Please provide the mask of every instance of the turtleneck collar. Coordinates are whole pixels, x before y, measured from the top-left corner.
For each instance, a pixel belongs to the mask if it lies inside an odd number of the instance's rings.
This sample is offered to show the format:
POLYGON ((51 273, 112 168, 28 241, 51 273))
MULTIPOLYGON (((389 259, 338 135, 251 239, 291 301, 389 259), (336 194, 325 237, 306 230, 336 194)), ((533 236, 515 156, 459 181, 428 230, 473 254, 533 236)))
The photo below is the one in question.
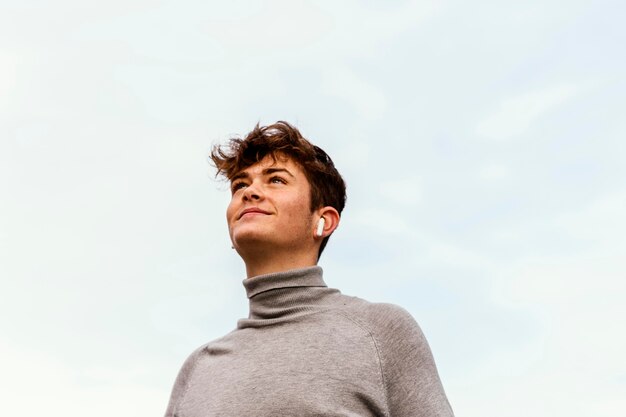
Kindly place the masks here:
POLYGON ((323 279, 323 269, 317 266, 303 268, 252 277, 242 281, 249 300, 249 318, 239 320, 237 328, 258 327, 288 320, 318 310, 325 305, 329 296, 339 294, 338 290, 328 288, 323 279))
POLYGON ((243 282, 248 298, 251 299, 258 294, 267 291, 280 288, 299 287, 326 287, 323 277, 323 271, 321 267, 317 266, 308 267, 279 272, 266 274, 246 279, 243 282))

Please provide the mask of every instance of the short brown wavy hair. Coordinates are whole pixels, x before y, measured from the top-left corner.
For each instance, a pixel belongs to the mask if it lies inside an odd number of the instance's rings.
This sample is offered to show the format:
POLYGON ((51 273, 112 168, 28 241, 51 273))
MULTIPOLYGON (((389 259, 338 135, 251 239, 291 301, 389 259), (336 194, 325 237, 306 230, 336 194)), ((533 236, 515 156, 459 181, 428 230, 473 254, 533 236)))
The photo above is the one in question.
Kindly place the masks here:
MULTIPOLYGON (((333 207, 341 214, 344 208, 346 200, 346 187, 343 179, 335 167, 330 157, 320 148, 314 145, 302 136, 298 129, 284 121, 279 121, 271 125, 263 126, 256 125, 244 138, 231 138, 226 145, 213 145, 210 157, 217 170, 216 176, 222 175, 230 181, 236 174, 258 162, 268 155, 275 159, 278 154, 286 156, 301 166, 309 182, 311 190, 311 211, 327 206, 333 207)), ((318 259, 325 247, 330 236, 323 239, 318 255, 318 259)))

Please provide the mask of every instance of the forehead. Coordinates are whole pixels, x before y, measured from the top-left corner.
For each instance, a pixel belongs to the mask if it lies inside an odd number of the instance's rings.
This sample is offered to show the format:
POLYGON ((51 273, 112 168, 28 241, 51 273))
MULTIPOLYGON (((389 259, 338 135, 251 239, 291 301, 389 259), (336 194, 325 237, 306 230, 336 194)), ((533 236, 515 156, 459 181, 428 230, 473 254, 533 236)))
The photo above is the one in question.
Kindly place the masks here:
POLYGON ((250 176, 268 174, 268 169, 272 169, 271 173, 275 169, 285 169, 295 177, 304 176, 304 172, 300 165, 291 158, 283 154, 276 154, 275 156, 267 155, 258 162, 247 167, 236 173, 232 178, 233 180, 244 176, 250 176))

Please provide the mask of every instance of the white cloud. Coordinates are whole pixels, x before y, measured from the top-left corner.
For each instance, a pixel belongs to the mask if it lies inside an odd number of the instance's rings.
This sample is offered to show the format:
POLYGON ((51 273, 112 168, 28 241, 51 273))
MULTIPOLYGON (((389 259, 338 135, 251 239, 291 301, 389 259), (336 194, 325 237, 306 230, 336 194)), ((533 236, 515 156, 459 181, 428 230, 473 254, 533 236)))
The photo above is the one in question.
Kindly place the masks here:
POLYGON ((409 232, 409 228, 407 223, 403 218, 403 216, 399 213, 379 208, 373 208, 363 209, 354 212, 351 216, 349 224, 353 224, 359 227, 363 227, 373 233, 378 232, 389 235, 407 235, 409 232))
POLYGON ((519 416, 554 412, 571 416, 612 416, 616 410, 626 407, 626 400, 623 396, 623 380, 626 375, 626 361, 623 356, 626 346, 623 325, 626 319, 626 308, 623 302, 626 292, 623 276, 626 266, 623 257, 614 256, 558 259, 529 259, 512 268, 502 268, 494 284, 496 301, 510 308, 514 306, 535 320, 541 331, 526 347, 495 355, 479 370, 484 377, 478 390, 473 390, 470 397, 461 392, 457 393, 461 402, 476 415, 489 412, 483 402, 491 398, 490 407, 504 407, 509 411, 506 415, 519 416), (610 404, 618 407, 612 410, 610 404))
POLYGON ((588 206, 578 210, 569 212, 559 216, 556 222, 561 228, 565 230, 574 238, 592 241, 602 246, 604 250, 612 251, 622 248, 626 245, 626 216, 624 216, 624 211, 626 207, 626 192, 621 192, 617 191, 603 196, 591 202, 588 206))
POLYGON ((452 244, 444 242, 438 242, 434 241, 430 243, 424 257, 434 264, 445 265, 454 265, 459 268, 489 270, 492 266, 492 261, 478 252, 452 244))
POLYGON ((504 401, 510 410, 518 410, 520 416, 530 413, 545 413, 552 409, 570 416, 610 416, 626 404, 623 394, 623 382, 626 375, 626 360, 623 354, 626 349, 626 336, 623 331, 623 325, 626 320, 626 282, 623 275, 626 268, 623 209, 626 195, 620 192, 602 197, 587 207, 558 217, 554 223, 570 233, 571 237, 585 243, 587 239, 594 238, 591 244, 586 244, 568 256, 539 256, 523 257, 512 265, 503 265, 497 270, 492 293, 495 301, 503 305, 524 310, 528 316, 534 317, 541 329, 540 335, 529 344, 534 345, 533 351, 508 352, 496 357, 481 370, 491 382, 481 383, 481 392, 472 391, 473 398, 462 398, 472 410, 481 409, 480 401, 514 392, 517 398, 504 401), (524 358, 530 359, 514 378, 507 376, 508 370, 524 358), (528 401, 540 405, 534 410, 522 405, 528 401), (509 407, 517 402, 520 407, 509 407))
POLYGON ((409 207, 418 205, 422 201, 423 193, 423 178, 416 176, 410 176, 392 180, 384 181, 378 186, 380 195, 384 197, 386 201, 394 205, 409 206, 409 207))
POLYGON ((323 7, 332 15, 336 23, 333 36, 328 43, 344 48, 347 53, 356 52, 360 54, 373 53, 373 47, 380 42, 399 35, 406 31, 414 28, 443 8, 444 2, 437 0, 422 1, 418 0, 411 0, 391 5, 370 8, 355 0, 340 2, 326 0, 323 7), (359 38, 359 42, 354 41, 359 38))
POLYGON ((274 57, 286 48, 302 48, 316 41, 331 29, 333 22, 329 15, 313 2, 298 0, 294 1, 284 0, 275 0, 266 2, 253 14, 248 14, 241 18, 235 18, 230 14, 226 17, 211 20, 204 29, 219 41, 227 48, 236 48, 239 53, 246 50, 255 51, 271 49, 274 57))
MULTIPOLYGON (((151 369, 140 363, 139 369, 111 369, 111 365, 107 364, 108 370, 101 367, 79 370, 69 364, 65 364, 46 354, 45 343, 40 346, 33 346, 34 349, 15 348, 4 344, 0 345, 0 366, 2 373, 0 380, 0 388, 3 393, 3 414, 21 417, 43 415, 88 416, 101 417, 115 415, 128 416, 151 415, 160 415, 164 413, 169 393, 167 389, 149 388, 145 380, 138 380, 137 375, 151 369)), ((148 372, 159 373, 155 368, 148 372)))
POLYGON ((504 164, 500 163, 490 163, 483 166, 479 168, 478 177, 483 180, 487 182, 494 182, 504 180, 510 176, 510 170, 508 166, 504 164))
POLYGON ((322 84, 322 89, 327 95, 345 100, 358 112, 360 117, 369 120, 377 120, 383 117, 385 111, 387 106, 387 101, 383 92, 380 88, 360 77, 354 71, 341 67, 334 67, 325 69, 322 84))
POLYGON ((10 97, 11 97, 16 84, 18 71, 17 66, 17 57, 5 50, 0 53, 0 110, 4 111, 9 109, 10 103, 10 97))
POLYGON ((539 90, 531 91, 512 97, 506 98, 499 104, 498 108, 478 124, 477 133, 481 136, 496 140, 504 140, 513 138, 522 134, 539 118, 573 97, 581 91, 579 87, 572 85, 558 85, 539 90))

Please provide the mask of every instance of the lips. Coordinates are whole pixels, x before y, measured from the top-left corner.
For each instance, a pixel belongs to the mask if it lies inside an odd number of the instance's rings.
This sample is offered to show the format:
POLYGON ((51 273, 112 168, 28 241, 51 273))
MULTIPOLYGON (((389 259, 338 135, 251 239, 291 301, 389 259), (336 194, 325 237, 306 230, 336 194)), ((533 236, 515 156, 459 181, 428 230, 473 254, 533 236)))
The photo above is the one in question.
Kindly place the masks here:
POLYGON ((238 219, 238 220, 242 218, 244 215, 253 213, 262 214, 267 214, 265 215, 272 214, 268 212, 263 210, 256 207, 252 207, 244 210, 239 214, 238 219))

